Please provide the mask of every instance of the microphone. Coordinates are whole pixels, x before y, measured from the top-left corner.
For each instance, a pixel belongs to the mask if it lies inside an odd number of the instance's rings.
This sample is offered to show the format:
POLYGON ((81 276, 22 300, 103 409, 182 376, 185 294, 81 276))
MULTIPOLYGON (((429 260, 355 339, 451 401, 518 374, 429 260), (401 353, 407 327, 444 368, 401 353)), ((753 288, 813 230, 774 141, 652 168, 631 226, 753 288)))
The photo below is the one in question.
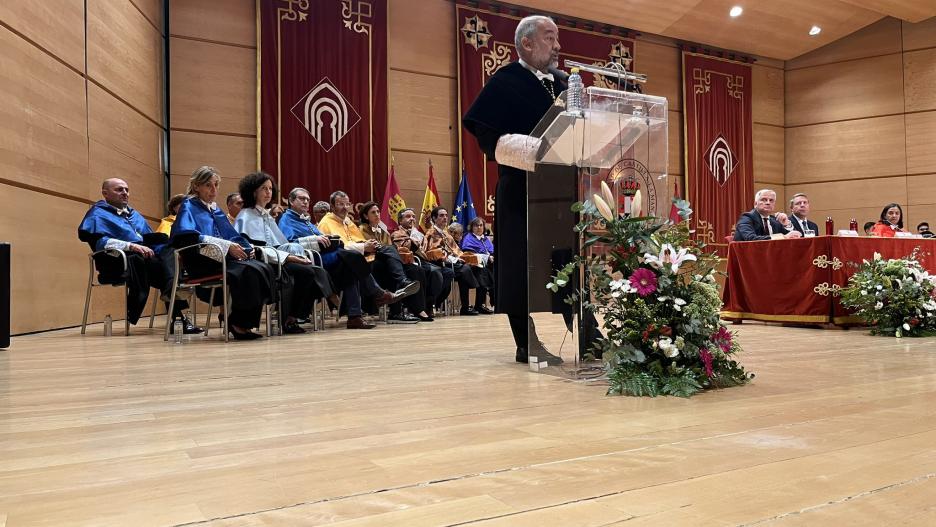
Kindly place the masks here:
POLYGON ((550 66, 548 69, 548 73, 551 73, 557 81, 559 81, 566 84, 569 77, 569 73, 555 67, 550 66))

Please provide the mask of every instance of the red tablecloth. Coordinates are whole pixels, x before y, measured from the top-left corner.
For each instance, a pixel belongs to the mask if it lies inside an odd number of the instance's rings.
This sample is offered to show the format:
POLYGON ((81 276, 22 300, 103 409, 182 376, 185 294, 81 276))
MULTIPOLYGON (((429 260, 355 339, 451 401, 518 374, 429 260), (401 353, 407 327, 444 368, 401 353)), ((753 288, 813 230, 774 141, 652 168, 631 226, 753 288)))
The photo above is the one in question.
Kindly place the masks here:
POLYGON ((860 238, 824 236, 813 238, 730 243, 727 270, 728 275, 723 292, 722 318, 730 320, 746 319, 784 322, 849 324, 860 321, 839 303, 840 290, 847 286, 849 277, 857 271, 857 265, 864 259, 871 259, 876 251, 884 258, 897 258, 909 255, 916 249, 920 248, 920 261, 930 273, 936 273, 936 239, 860 238))

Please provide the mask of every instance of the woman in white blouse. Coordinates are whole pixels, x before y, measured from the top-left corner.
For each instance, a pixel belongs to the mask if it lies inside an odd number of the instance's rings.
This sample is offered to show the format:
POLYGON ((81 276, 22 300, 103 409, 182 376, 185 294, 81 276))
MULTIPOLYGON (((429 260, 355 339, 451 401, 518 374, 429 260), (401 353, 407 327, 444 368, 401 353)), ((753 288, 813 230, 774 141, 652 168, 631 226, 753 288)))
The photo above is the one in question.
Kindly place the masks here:
POLYGON ((264 172, 247 174, 239 183, 239 192, 245 204, 235 220, 234 229, 252 243, 256 249, 264 253, 266 261, 274 266, 282 262, 284 276, 281 285, 285 315, 282 326, 285 334, 296 334, 306 332, 298 325, 297 320, 309 316, 315 299, 328 298, 337 305, 335 288, 327 271, 305 257, 304 249, 300 244, 288 242, 270 213, 270 208, 276 195, 276 189, 271 177, 264 172))

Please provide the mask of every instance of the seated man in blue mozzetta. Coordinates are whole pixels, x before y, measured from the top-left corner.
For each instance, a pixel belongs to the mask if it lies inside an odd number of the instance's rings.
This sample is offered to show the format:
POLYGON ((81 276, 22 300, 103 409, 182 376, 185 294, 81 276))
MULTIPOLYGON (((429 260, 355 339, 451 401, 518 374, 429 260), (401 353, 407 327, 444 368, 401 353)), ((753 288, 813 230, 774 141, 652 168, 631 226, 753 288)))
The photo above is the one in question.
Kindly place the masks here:
POLYGON ((295 188, 287 195, 290 208, 285 211, 278 221, 278 226, 288 241, 300 243, 308 249, 320 251, 323 261, 323 266, 331 275, 336 286, 343 291, 342 301, 347 311, 348 318, 347 327, 351 329, 371 329, 376 326, 363 320, 362 297, 373 297, 376 305, 393 303, 405 297, 402 292, 391 293, 381 288, 371 274, 371 267, 361 253, 342 248, 339 240, 333 240, 326 236, 312 223, 309 214, 310 196, 307 190, 302 188, 295 188))
POLYGON ((802 236, 799 231, 795 230, 788 216, 782 212, 772 216, 776 200, 776 192, 769 189, 761 189, 755 195, 754 209, 742 214, 737 221, 734 241, 748 241, 790 238, 798 238, 802 236))
MULTIPOLYGON (((117 178, 104 180, 102 187, 103 199, 95 203, 86 214, 78 229, 79 239, 89 244, 92 251, 110 251, 96 256, 95 261, 101 283, 118 283, 127 282, 129 290, 127 301, 127 313, 130 323, 136 324, 146 305, 150 287, 158 287, 164 298, 171 293, 173 276, 172 265, 172 250, 166 245, 167 235, 155 233, 143 216, 129 206, 129 187, 125 181, 117 178), (123 261, 116 252, 109 253, 117 250, 124 251, 127 257, 127 269, 124 275, 123 261)), ((184 333, 189 334, 199 333, 203 331, 184 316, 181 311, 188 305, 185 301, 177 301, 173 320, 182 317, 184 333)), ((173 323, 169 327, 174 331, 173 323)))

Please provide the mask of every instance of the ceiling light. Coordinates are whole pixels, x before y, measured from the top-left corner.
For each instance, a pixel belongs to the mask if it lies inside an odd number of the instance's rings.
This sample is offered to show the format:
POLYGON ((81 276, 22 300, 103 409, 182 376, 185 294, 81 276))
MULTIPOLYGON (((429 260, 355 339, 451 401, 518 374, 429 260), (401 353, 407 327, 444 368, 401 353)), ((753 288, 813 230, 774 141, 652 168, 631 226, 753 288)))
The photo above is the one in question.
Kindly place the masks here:
POLYGON ((743 12, 743 8, 739 6, 735 6, 730 9, 729 14, 732 17, 736 17, 740 16, 743 12))
POLYGON ((809 35, 812 36, 818 35, 821 31, 821 27, 813 25, 809 31, 809 35))

